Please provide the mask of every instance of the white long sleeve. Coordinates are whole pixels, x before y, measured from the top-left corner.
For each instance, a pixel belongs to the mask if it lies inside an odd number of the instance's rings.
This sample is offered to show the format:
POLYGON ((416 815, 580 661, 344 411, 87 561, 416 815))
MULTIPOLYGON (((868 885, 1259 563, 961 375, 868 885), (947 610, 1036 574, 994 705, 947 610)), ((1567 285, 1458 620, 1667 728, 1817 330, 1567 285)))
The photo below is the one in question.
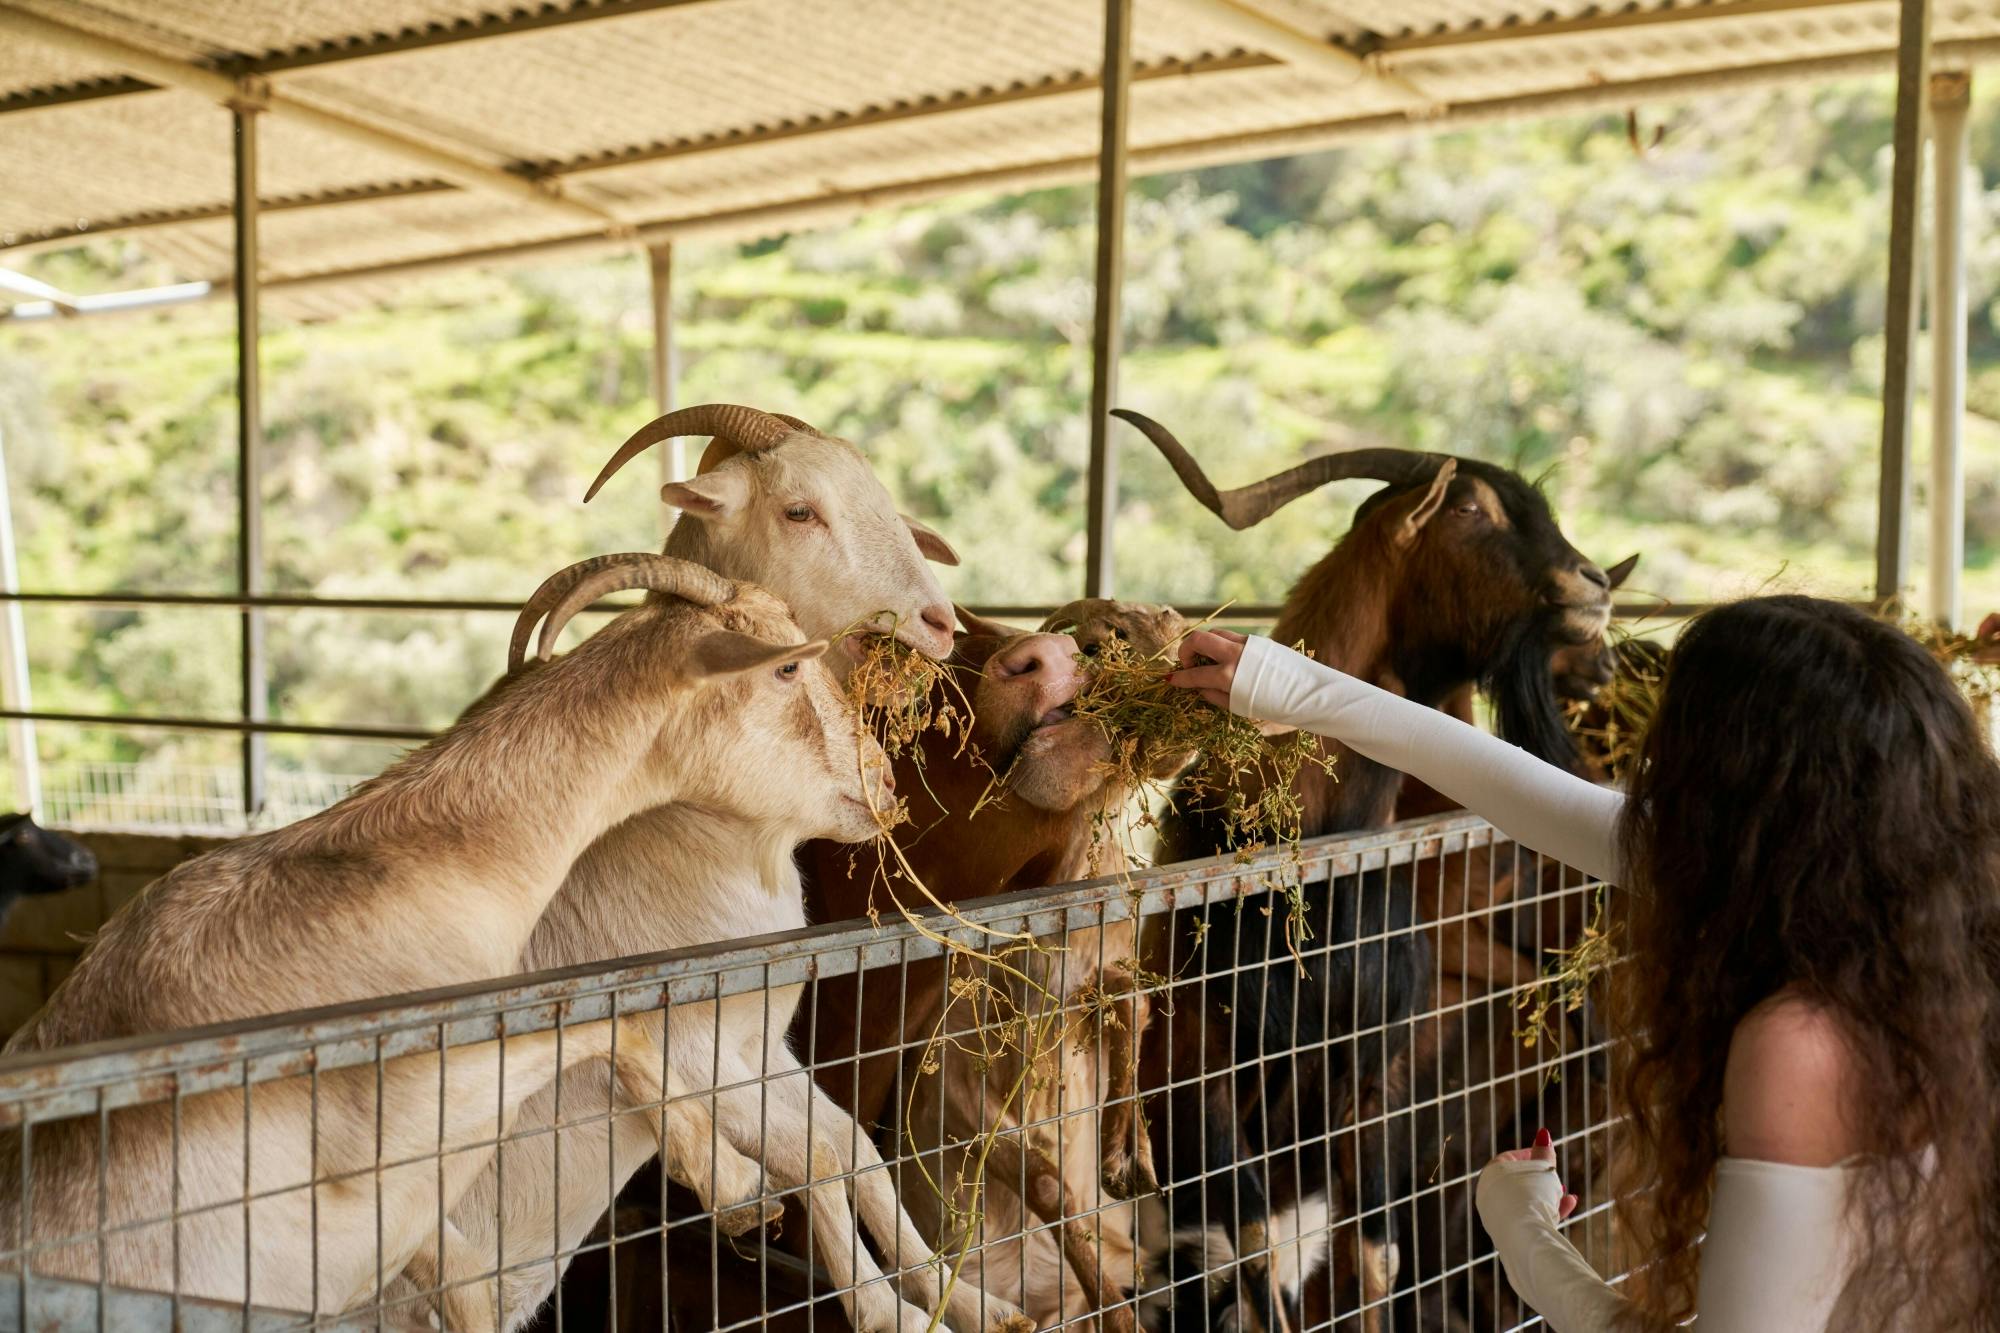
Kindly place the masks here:
POLYGON ((1364 683, 1264 637, 1251 636, 1236 670, 1229 702, 1233 713, 1296 727, 1340 741, 1365 757, 1415 777, 1480 815, 1522 845, 1613 883, 1621 880, 1617 827, 1625 799, 1617 791, 1591 783, 1441 712, 1364 683))
MULTIPOLYGON (((1844 1213, 1849 1173, 1841 1167, 1814 1168, 1728 1157, 1719 1160, 1708 1226, 1701 1253, 1696 1328, 1702 1333, 1824 1333, 1835 1310, 1850 1259, 1844 1213)), ((1484 1169, 1477 1184, 1476 1204, 1512 1287, 1556 1333, 1626 1333, 1669 1329, 1666 1321, 1646 1316, 1600 1278, 1557 1227, 1557 1207, 1561 1191, 1552 1163, 1495 1159, 1484 1169)))

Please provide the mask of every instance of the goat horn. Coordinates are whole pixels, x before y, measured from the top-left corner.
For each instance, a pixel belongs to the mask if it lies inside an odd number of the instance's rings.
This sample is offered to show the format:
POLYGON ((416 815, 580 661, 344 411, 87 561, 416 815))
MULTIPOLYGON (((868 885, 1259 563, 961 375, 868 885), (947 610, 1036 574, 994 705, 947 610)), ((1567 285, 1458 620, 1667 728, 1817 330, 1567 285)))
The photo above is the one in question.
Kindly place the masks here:
POLYGON ((717 573, 693 562, 657 554, 646 555, 601 567, 576 580, 542 625, 536 655, 545 662, 551 655, 557 639, 569 620, 604 596, 621 591, 640 589, 675 596, 702 608, 729 602, 736 594, 736 584, 717 573))
POLYGON ((523 605, 514 625, 510 641, 507 670, 510 674, 522 664, 531 635, 542 618, 562 597, 577 580, 602 569, 659 558, 649 553, 621 553, 591 557, 566 567, 549 576, 523 605))
POLYGON ((1137 412, 1116 408, 1111 413, 1137 427, 1166 458, 1188 491, 1232 528, 1240 531, 1259 523, 1287 503, 1332 481, 1363 477, 1399 485, 1430 481, 1443 461, 1440 455, 1387 447, 1367 447, 1323 455, 1249 485, 1220 492, 1189 453, 1167 428, 1137 412))
POLYGON ((716 438, 704 453, 699 472, 706 472, 721 459, 737 452, 755 453, 775 446, 800 428, 789 418, 781 418, 756 409, 733 404, 708 404, 679 409, 654 419, 627 439, 604 466, 585 494, 585 502, 591 500, 601 487, 629 461, 656 443, 679 436, 710 435, 716 438))

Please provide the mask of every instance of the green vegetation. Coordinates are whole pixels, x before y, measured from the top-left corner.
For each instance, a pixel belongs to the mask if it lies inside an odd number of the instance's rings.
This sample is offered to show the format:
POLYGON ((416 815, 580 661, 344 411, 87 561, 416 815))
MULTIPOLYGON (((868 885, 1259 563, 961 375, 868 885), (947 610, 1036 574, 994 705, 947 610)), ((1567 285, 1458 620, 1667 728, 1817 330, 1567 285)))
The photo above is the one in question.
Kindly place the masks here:
MULTIPOLYGON (((1544 478, 1571 535, 1602 561, 1644 552, 1634 590, 1678 599, 1729 596, 1772 583, 1855 596, 1871 581, 1890 105, 1886 83, 1869 81, 1715 98, 1656 111, 1666 142, 1639 157, 1612 116, 1373 141, 1321 155, 1145 180, 1131 204, 1124 402, 1171 424, 1221 482, 1248 481, 1348 432, 1504 461, 1544 478)), ((277 591, 443 597, 523 597, 550 568, 589 552, 657 546, 661 514, 644 469, 632 469, 585 511, 582 488, 617 440, 650 415, 644 265, 623 257, 375 288, 324 322, 271 321, 265 344, 268 584, 277 591)), ((736 400, 797 414, 863 444, 907 509, 944 530, 966 558, 946 583, 961 601, 1058 603, 1080 590, 1092 238, 1090 191, 1073 189, 911 208, 831 232, 682 254, 682 401, 736 400)), ((233 585, 233 394, 228 313, 215 308, 0 331, 0 410, 28 587, 228 591, 233 585)), ((503 665, 505 617, 278 614, 270 626, 276 715, 317 722, 440 724, 503 665)), ((1248 536, 1230 533, 1187 498, 1138 435, 1121 427, 1120 592, 1192 602, 1274 600, 1345 525, 1362 483, 1294 504, 1248 536)), ((237 704, 233 613, 29 610, 37 703, 79 710, 230 714, 237 704)), ((1975 106, 1971 236, 1974 375, 1969 428, 1970 607, 2000 605, 2000 332, 1995 326, 2000 109, 1975 106)), ((227 740, 46 727, 48 757, 224 759, 227 740)), ((86 290, 166 277, 128 243, 103 243, 37 259, 34 272, 86 290)), ((382 763, 381 745, 273 743, 280 764, 354 772, 382 763)))

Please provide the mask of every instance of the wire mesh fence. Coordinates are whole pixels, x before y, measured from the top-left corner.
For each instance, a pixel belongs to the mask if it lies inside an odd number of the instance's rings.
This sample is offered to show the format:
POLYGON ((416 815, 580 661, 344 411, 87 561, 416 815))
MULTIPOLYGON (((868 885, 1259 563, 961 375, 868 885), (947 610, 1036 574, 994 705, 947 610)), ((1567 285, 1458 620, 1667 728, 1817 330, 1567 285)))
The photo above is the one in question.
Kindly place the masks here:
POLYGON ((952 916, 848 923, 408 997, 65 1050, 14 1052, 0 1060, 0 1327, 715 1329, 1015 1330, 1028 1328, 1511 1329, 1533 1321, 1510 1294, 1471 1209, 1471 1181, 1491 1154, 1551 1128, 1579 1206, 1568 1234, 1609 1273, 1604 1038, 1587 989, 1537 1017, 1538 977, 1583 936, 1599 888, 1462 817, 982 900, 952 916))
MULTIPOLYGON (((43 822, 91 829, 239 832, 246 828, 241 770, 238 766, 66 761, 40 765, 43 822)), ((256 822, 259 828, 285 825, 330 807, 366 775, 271 769, 267 774, 267 803, 256 822)))

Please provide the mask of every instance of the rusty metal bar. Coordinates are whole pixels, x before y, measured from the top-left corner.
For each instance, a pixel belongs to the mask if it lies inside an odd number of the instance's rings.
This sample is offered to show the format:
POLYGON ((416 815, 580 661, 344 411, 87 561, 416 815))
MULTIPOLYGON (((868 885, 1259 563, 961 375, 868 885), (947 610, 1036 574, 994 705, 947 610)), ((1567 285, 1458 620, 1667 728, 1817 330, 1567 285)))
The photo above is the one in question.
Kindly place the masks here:
MULTIPOLYGON (((260 592, 263 562, 262 480, 261 302, 258 197, 258 108, 237 104, 230 109, 234 132, 234 284, 237 384, 237 506, 236 576, 239 594, 249 599, 260 592)), ((266 746, 261 735, 248 729, 267 718, 268 688, 263 614, 254 606, 245 606, 240 615, 240 707, 245 728, 241 744, 243 806, 246 822, 254 821, 266 803, 266 746)))
POLYGON ((1875 596, 1884 605, 1901 596, 1909 581, 1910 446, 1915 389, 1914 360, 1920 303, 1916 266, 1922 231, 1919 212, 1931 17, 1930 0, 1902 0, 1899 31, 1887 288, 1875 596))
MULTIPOLYGON (((674 411, 679 370, 672 309, 673 289, 673 248, 671 243, 658 243, 647 247, 651 325, 650 359, 652 391, 657 412, 663 415, 674 411)), ((657 453, 662 485, 686 479, 686 440, 675 436, 657 453)), ((662 529, 670 529, 676 518, 674 507, 661 504, 662 529)))
MULTIPOLYGON (((506 1011, 510 1035, 606 1016, 612 996, 624 1012, 644 1009, 649 987, 675 1003, 719 998, 943 954, 945 947, 901 921, 878 926, 865 921, 837 922, 613 963, 597 963, 416 993, 187 1030, 44 1051, 0 1054, 0 1106, 174 1070, 213 1070, 224 1085, 234 1076, 223 1067, 293 1051, 300 1044, 350 1043, 353 1049, 320 1059, 321 1069, 374 1061, 373 1038, 398 1039, 389 1056, 435 1048, 437 1031, 506 1011)), ((1307 884, 1506 841, 1479 817, 1461 814, 1406 823, 1371 833, 1334 835, 1244 855, 1230 854, 1066 884, 996 895, 960 905, 954 917, 927 911, 917 915, 929 930, 954 940, 975 942, 989 932, 1047 935, 1202 905, 1210 892, 1250 895, 1269 892, 1286 873, 1307 884)))
POLYGON ((1118 484, 1109 413, 1115 402, 1122 342, 1122 291, 1130 93, 1132 0, 1105 0, 1101 132, 1098 166, 1094 324, 1087 497, 1085 596, 1112 596, 1115 583, 1115 525, 1118 484))

